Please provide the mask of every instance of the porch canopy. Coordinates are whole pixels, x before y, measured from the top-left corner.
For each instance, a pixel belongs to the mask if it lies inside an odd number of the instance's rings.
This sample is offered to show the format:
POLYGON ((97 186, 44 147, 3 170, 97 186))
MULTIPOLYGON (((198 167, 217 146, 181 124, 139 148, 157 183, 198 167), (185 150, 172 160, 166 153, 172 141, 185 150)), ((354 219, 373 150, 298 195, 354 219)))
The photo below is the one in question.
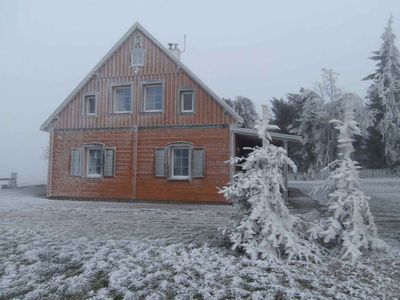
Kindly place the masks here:
MULTIPOLYGON (((245 128, 232 127, 231 132, 233 135, 232 141, 233 145, 232 150, 232 156, 241 157, 246 157, 250 150, 244 148, 249 147, 261 146, 262 142, 258 135, 257 130, 253 129, 245 128)), ((272 144, 282 147, 288 152, 289 143, 301 143, 302 141, 301 136, 276 132, 270 132, 272 139, 272 144)), ((285 163, 283 171, 284 179, 286 190, 284 193, 285 202, 287 202, 288 196, 288 167, 285 163)), ((232 173, 235 172, 232 168, 232 173)))

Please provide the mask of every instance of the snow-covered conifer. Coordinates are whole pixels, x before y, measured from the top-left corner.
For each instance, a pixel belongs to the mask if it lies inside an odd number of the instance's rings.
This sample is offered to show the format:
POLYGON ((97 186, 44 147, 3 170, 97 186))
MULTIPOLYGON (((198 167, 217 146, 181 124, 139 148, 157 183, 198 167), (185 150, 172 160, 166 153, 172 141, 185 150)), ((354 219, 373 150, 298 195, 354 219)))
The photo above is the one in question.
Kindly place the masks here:
POLYGON ((302 238, 296 230, 296 224, 298 224, 298 218, 290 214, 284 202, 282 191, 285 187, 282 172, 283 165, 288 164, 292 169, 296 169, 294 163, 288 158, 285 150, 270 143, 271 137, 268 131, 277 129, 276 125, 270 125, 271 113, 267 106, 263 106, 263 120, 256 125, 259 136, 262 140, 262 147, 254 147, 247 158, 237 158, 232 161, 236 163, 241 162, 242 171, 236 174, 231 182, 221 191, 225 197, 233 202, 237 212, 237 224, 229 233, 229 238, 233 244, 233 248, 242 250, 253 259, 265 259, 273 261, 279 258, 285 258, 295 260, 307 260, 318 261, 318 248, 302 238))
POLYGON ((255 107, 251 99, 242 96, 238 96, 234 100, 228 99, 224 99, 226 103, 232 107, 243 119, 243 127, 248 128, 254 128, 255 123, 258 118, 258 115, 255 109, 255 107))
POLYGON ((324 121, 322 117, 324 108, 324 103, 317 93, 311 90, 304 90, 301 96, 304 100, 299 120, 298 119, 299 124, 296 133, 303 137, 303 146, 298 150, 303 160, 302 164, 304 165, 307 172, 311 175, 323 167, 328 163, 326 135, 322 129, 324 128, 324 121))
POLYGON ((363 251, 373 249, 383 248, 385 244, 377 236, 377 229, 372 215, 369 208, 368 197, 358 188, 359 180, 358 167, 357 162, 352 160, 351 156, 354 151, 353 143, 355 135, 361 134, 353 115, 354 105, 353 98, 347 98, 344 121, 334 120, 331 121, 339 132, 338 141, 338 148, 339 150, 338 159, 332 164, 334 169, 330 175, 324 188, 330 192, 328 196, 328 215, 317 223, 310 231, 312 238, 332 247, 338 251, 343 259, 349 259, 354 262, 359 258, 363 251))
MULTIPOLYGON (((375 119, 374 126, 370 127, 369 150, 374 152, 379 151, 380 141, 382 138, 386 160, 385 164, 388 166, 394 166, 400 163, 400 69, 400 53, 395 44, 396 37, 392 29, 393 18, 391 16, 382 36, 383 42, 379 51, 375 51, 371 59, 378 61, 376 72, 366 77, 365 80, 371 80, 373 81, 368 90, 367 98, 370 100, 369 107, 375 114, 375 119)), ((370 153, 370 157, 375 157, 374 153, 370 153)))

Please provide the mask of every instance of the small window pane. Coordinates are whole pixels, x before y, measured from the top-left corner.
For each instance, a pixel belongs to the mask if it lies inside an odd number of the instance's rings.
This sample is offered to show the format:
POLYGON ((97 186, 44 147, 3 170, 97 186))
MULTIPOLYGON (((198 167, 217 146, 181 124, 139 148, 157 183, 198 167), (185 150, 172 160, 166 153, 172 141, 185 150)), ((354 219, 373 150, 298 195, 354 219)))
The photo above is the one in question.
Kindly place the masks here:
POLYGON ((93 95, 87 95, 89 96, 85 96, 85 113, 88 115, 92 115, 96 114, 96 97, 93 95))
POLYGON ((114 111, 117 112, 130 112, 131 110, 131 87, 129 86, 124 86, 122 87, 115 87, 114 90, 114 111))
POLYGON ((173 172, 173 176, 178 177, 188 177, 189 175, 189 149, 174 149, 174 161, 173 172))
POLYGON ((88 149, 88 176, 101 176, 102 172, 102 150, 100 149, 88 149))
POLYGON ((163 105, 163 92, 162 85, 160 84, 158 85, 153 85, 145 86, 145 111, 162 111, 163 105))
POLYGON ((189 91, 190 92, 182 92, 181 95, 181 107, 182 112, 192 112, 193 110, 193 92, 189 91))

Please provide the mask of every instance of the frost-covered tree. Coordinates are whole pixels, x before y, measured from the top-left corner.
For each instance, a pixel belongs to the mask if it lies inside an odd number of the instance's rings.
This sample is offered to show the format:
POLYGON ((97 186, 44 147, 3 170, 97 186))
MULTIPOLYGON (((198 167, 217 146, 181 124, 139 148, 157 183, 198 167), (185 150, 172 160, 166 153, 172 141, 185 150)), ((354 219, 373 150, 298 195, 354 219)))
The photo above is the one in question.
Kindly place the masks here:
POLYGON ((304 100, 304 101, 300 115, 298 128, 295 133, 299 135, 303 138, 303 144, 299 151, 303 161, 302 163, 303 169, 312 174, 317 170, 325 166, 328 162, 326 154, 327 152, 326 136, 323 131, 324 125, 324 120, 322 117, 324 105, 323 101, 318 95, 318 94, 311 90, 304 90, 301 96, 304 100))
MULTIPOLYGON (((295 157, 303 158, 303 160, 295 159, 301 162, 300 169, 306 171, 310 176, 329 164, 336 159, 337 152, 337 138, 338 132, 330 122, 333 119, 343 120, 344 114, 344 104, 348 97, 354 98, 354 107, 355 119, 360 125, 362 132, 365 133, 367 128, 371 123, 371 113, 366 109, 362 99, 354 93, 348 93, 339 88, 337 82, 338 74, 330 69, 323 69, 321 82, 316 83, 315 90, 303 89, 298 97, 292 99, 293 104, 299 112, 297 119, 292 122, 291 128, 291 132, 302 136, 304 143, 302 148, 297 149, 295 157)), ((363 150, 364 140, 359 136, 355 145, 357 152, 357 157, 364 160, 363 150)))
POLYGON ((279 99, 274 97, 271 101, 272 107, 272 111, 274 115, 274 117, 271 123, 278 126, 280 128, 280 132, 285 133, 289 133, 290 128, 293 121, 297 116, 297 112, 296 112, 294 107, 287 101, 281 98, 279 99))
POLYGON ((257 113, 254 105, 251 99, 242 96, 238 96, 234 100, 228 99, 224 99, 228 105, 230 105, 243 119, 243 127, 248 128, 254 128, 255 123, 258 118, 258 114, 257 113))
POLYGON ((235 158, 232 162, 241 164, 242 171, 236 174, 231 182, 221 191, 227 199, 232 200, 236 211, 237 224, 229 233, 230 240, 233 244, 232 248, 242 250, 253 259, 265 259, 273 261, 279 258, 285 258, 293 260, 318 260, 318 249, 306 240, 302 239, 295 225, 300 223, 298 218, 290 214, 284 202, 282 192, 285 188, 282 172, 282 167, 287 163, 294 171, 296 167, 288 157, 284 149, 271 144, 271 137, 268 131, 279 129, 274 125, 270 125, 271 113, 267 106, 263 106, 263 120, 256 125, 259 136, 262 140, 262 147, 254 147, 247 158, 235 158))
POLYGON ((333 70, 324 68, 323 67, 322 72, 321 81, 320 81, 315 84, 316 86, 316 91, 322 99, 326 102, 334 103, 335 102, 341 98, 343 94, 343 91, 339 88, 337 83, 339 74, 333 70))
POLYGON ((352 98, 347 98, 344 121, 336 120, 331 121, 339 132, 338 141, 338 146, 339 152, 337 160, 331 164, 334 170, 331 173, 326 183, 320 189, 328 192, 328 205, 327 215, 315 224, 310 231, 311 237, 316 240, 337 250, 343 259, 348 259, 354 262, 362 255, 362 251, 385 248, 384 242, 377 237, 377 229, 372 215, 369 208, 368 197, 358 188, 359 182, 359 175, 357 162, 352 160, 354 135, 360 135, 361 133, 353 116, 354 104, 352 98))
POLYGON ((392 167, 400 164, 400 68, 400 53, 395 44, 396 37, 392 29, 393 18, 391 16, 382 36, 383 43, 378 51, 373 52, 371 59, 377 61, 377 68, 375 72, 363 79, 366 80, 372 80, 372 83, 368 90, 369 108, 373 111, 375 116, 373 126, 370 127, 369 132, 368 147, 370 156, 372 161, 377 160, 379 161, 383 153, 386 158, 381 164, 392 167))

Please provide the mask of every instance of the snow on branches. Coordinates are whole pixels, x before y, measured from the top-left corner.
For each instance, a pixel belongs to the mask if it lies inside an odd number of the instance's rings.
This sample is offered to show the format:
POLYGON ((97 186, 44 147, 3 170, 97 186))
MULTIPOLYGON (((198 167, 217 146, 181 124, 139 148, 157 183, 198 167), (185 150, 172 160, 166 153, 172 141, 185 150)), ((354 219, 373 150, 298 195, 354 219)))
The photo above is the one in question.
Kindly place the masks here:
POLYGON ((395 43, 396 37, 392 29, 393 18, 391 16, 382 36, 383 43, 378 51, 373 52, 374 54, 371 59, 377 61, 377 70, 372 74, 363 79, 373 81, 369 88, 367 97, 370 101, 370 108, 374 111, 375 117, 375 125, 383 139, 386 157, 388 166, 392 167, 400 164, 400 130, 399 132, 400 123, 400 52, 395 43))
POLYGON ((332 164, 335 168, 331 173, 323 189, 329 191, 328 200, 329 205, 326 218, 319 221, 311 228, 310 233, 312 238, 320 242, 337 251, 341 255, 342 259, 348 259, 354 262, 362 255, 362 251, 386 248, 384 242, 377 237, 377 229, 372 215, 369 208, 368 197, 358 188, 359 182, 358 166, 356 162, 352 160, 351 155, 354 151, 353 144, 354 135, 361 133, 355 121, 353 121, 353 109, 354 105, 349 97, 346 105, 344 121, 332 120, 331 122, 339 132, 338 139, 338 146, 339 152, 337 160, 332 164))
POLYGON ((245 158, 234 158, 232 162, 241 165, 242 171, 236 174, 231 182, 221 191, 227 199, 232 200, 236 209, 237 226, 229 232, 229 238, 233 244, 232 248, 244 251, 252 259, 264 259, 275 262, 278 258, 285 258, 292 260, 319 261, 319 252, 317 247, 303 238, 296 228, 300 219, 290 214, 284 202, 282 192, 285 188, 282 172, 282 167, 286 164, 296 171, 296 165, 288 158, 285 149, 271 144, 271 137, 267 130, 276 129, 275 125, 270 125, 271 113, 267 106, 263 106, 263 121, 257 121, 256 126, 259 136, 262 140, 262 147, 255 147, 251 153, 245 158))

